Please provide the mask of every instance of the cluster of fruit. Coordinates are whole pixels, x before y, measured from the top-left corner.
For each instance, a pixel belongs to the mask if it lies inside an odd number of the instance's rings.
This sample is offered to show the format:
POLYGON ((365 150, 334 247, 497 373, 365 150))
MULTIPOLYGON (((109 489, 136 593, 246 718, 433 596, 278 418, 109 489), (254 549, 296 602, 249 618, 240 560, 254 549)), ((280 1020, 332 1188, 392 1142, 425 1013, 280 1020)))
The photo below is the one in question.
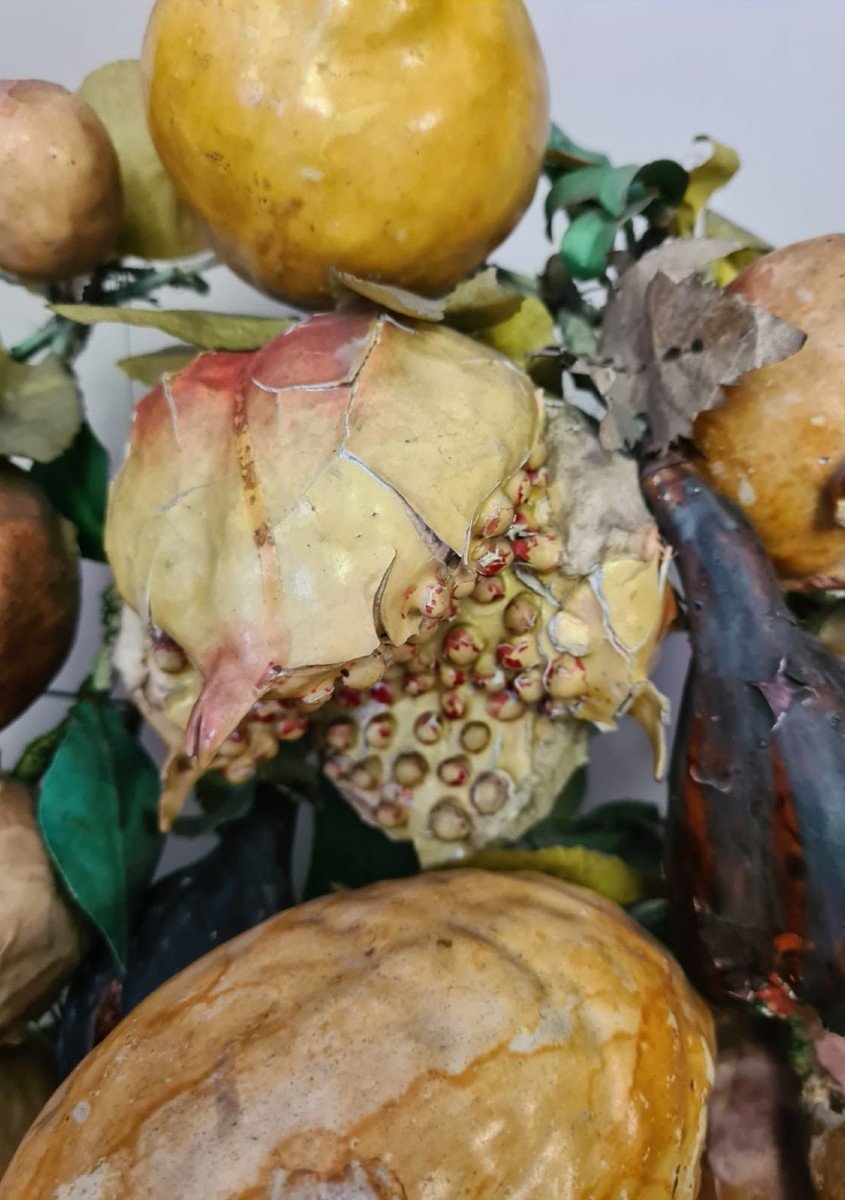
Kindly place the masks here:
MULTIPOLYGON (((410 842, 422 868, 469 865, 487 847, 512 845, 547 816, 586 754, 588 734, 631 714, 646 731, 661 776, 668 705, 647 676, 660 640, 679 615, 668 572, 675 553, 694 657, 673 758, 665 885, 676 955, 705 996, 781 1019, 807 1035, 799 1076, 814 1184, 823 1200, 837 1200, 843 1090, 823 1027, 844 1034, 845 667, 840 660, 845 564, 845 404, 840 393, 845 237, 823 238, 760 257, 728 289, 807 335, 799 352, 746 375, 664 456, 610 447, 593 421, 548 388, 551 361, 581 384, 625 359, 584 364, 554 342, 576 283, 547 275, 521 292, 476 272, 526 211, 543 168, 550 125, 545 67, 522 1, 299 0, 157 0, 140 63, 118 63, 88 78, 80 95, 35 80, 0 84, 0 271, 62 305, 41 338, 0 358, 0 391, 42 349, 67 377, 85 327, 132 272, 123 259, 180 259, 209 246, 248 282, 311 313, 265 337, 209 322, 137 405, 126 460, 111 485, 103 542, 123 608, 112 657, 134 706, 168 748, 156 805, 168 830, 194 788, 213 777, 237 795, 258 777, 272 784, 204 866, 147 890, 154 863, 130 858, 151 812, 116 815, 110 848, 125 883, 86 905, 79 882, 96 853, 68 872, 54 830, 19 780, 55 790, 76 710, 0 794, 0 1169, 54 1083, 33 1028, 89 948, 58 1018, 58 1054, 68 1069, 109 1032, 36 1124, 0 1186, 1 1199, 270 1196, 283 1200, 512 1194, 594 1196, 697 1196, 714 1070, 712 1017, 675 960, 612 904, 555 879, 469 870, 432 872, 293 909, 164 983, 199 955, 292 903, 285 744, 298 743, 363 821, 396 842, 410 842), (113 966, 110 909, 119 911, 135 961, 113 966), (818 606, 821 641, 800 627, 782 594, 818 606)), ((0 459, 0 724, 9 724, 48 686, 72 645, 79 613, 78 510, 60 518, 32 474, 0 459)), ((770 1181, 744 1177, 712 1133, 704 1186, 717 1196, 769 1200, 770 1181)), ((133 724, 107 682, 86 681, 79 704, 110 712, 124 738, 133 724)), ((602 172, 599 161, 557 136, 553 161, 602 172)), ((647 255, 633 223, 651 194, 646 182, 629 220, 630 271, 647 255)), ((60 815, 77 836, 96 820, 81 794, 60 815)), ((121 742, 104 769, 130 784, 132 759, 121 742)), ((716 1084, 711 1129, 725 1128, 730 1097, 716 1084)), ((705 321, 689 335, 693 358, 711 350, 705 321)), ((610 292, 625 275, 608 258, 602 280, 610 292)))

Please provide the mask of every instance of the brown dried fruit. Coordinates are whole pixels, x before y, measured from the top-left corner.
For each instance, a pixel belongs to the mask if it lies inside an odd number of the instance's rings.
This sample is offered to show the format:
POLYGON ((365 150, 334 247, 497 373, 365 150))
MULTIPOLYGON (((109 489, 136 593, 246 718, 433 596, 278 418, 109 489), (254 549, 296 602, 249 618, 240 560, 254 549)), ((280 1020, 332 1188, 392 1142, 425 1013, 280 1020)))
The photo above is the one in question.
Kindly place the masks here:
POLYGON ((24 789, 8 780, 0 783, 0 1035, 11 1031, 26 1020, 41 1014, 51 1002, 80 959, 84 937, 81 925, 60 891, 39 833, 32 799, 24 789))
POLYGON ((59 670, 73 642, 79 607, 79 570, 74 528, 56 513, 39 487, 22 471, 5 460, 0 460, 0 660, 4 664, 0 681, 0 729, 11 722, 36 699, 59 670))
POLYGON ((538 875, 454 870, 337 894, 292 910, 218 949, 151 996, 80 1066, 34 1127, 0 1189, 1 1200, 73 1198, 144 1200, 379 1198, 556 1196, 570 1179, 572 1197, 695 1197, 712 1065, 711 1017, 668 954, 633 925, 619 908, 588 892, 538 875))
POLYGON ((85 102, 59 85, 35 80, 1 80, 0 85, 0 269, 31 282, 59 281, 84 274, 108 257, 115 244, 122 213, 122 201, 118 160, 104 125, 85 102))

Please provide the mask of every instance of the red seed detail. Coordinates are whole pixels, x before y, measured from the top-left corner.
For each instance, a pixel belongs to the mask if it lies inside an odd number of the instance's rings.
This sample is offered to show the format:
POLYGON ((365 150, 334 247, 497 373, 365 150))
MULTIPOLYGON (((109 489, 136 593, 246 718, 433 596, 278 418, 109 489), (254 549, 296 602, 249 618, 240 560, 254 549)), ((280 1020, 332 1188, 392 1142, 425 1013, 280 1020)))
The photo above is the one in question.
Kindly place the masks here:
POLYGON ((494 603, 504 598, 506 593, 504 582, 497 576, 492 576, 478 581, 472 592, 473 599, 482 604, 494 603))
POLYGON ((395 720, 390 714, 378 714, 371 719, 365 731, 365 741, 370 747, 383 749, 389 746, 395 735, 395 720))
POLYGON ((439 778, 449 787, 457 787, 465 785, 470 776, 470 765, 465 756, 454 756, 441 763, 437 772, 439 778))
POLYGON ((541 661, 534 638, 523 638, 509 643, 502 643, 497 647, 496 654, 497 659, 501 666, 507 669, 518 671, 536 665, 541 661))
POLYGON ((524 470, 519 470, 511 479, 507 481, 504 487, 504 491, 513 503, 517 506, 526 502, 530 496, 531 486, 531 480, 528 471, 524 470))
POLYGON ((439 713, 433 712, 427 712, 419 716, 414 723, 414 732, 418 740, 424 744, 434 744, 441 739, 443 731, 443 720, 439 713))
POLYGON ((350 708, 358 707, 362 702, 362 695, 360 691, 345 686, 341 686, 336 689, 334 696, 335 700, 341 707, 350 708))
POLYGON ((525 707, 518 697, 512 692, 507 689, 491 695, 487 702, 487 711, 493 717, 502 721, 508 721, 517 719, 523 715, 525 707))
POLYGON ((494 576, 500 573, 514 561, 514 551, 510 541, 503 537, 500 537, 488 542, 482 542, 473 550, 472 557, 478 574, 484 577, 494 576))
POLYGON ((408 675, 404 683, 404 690, 409 696, 416 697, 423 695, 430 691, 435 687, 436 681, 434 674, 429 672, 418 674, 408 675))
POLYGON ((468 677, 466 672, 450 663, 444 663, 440 662, 437 669, 440 681, 446 688, 452 688, 460 686, 467 682, 468 677))
POLYGON ((390 684, 380 681, 374 685, 370 691, 370 695, 374 701, 387 705, 391 705, 395 702, 396 696, 395 690, 390 684))
POLYGON ((485 643, 482 637, 474 630, 468 626, 459 625, 450 629, 444 638, 443 651, 447 659, 452 663, 459 666, 467 666, 474 662, 485 648, 485 643))
POLYGON ((277 738, 281 741, 294 741, 304 737, 308 730, 308 722, 305 718, 293 716, 289 716, 284 718, 276 724, 274 732, 277 738))
POLYGON ((466 700, 462 694, 455 690, 450 690, 445 692, 441 696, 441 710, 444 716, 450 720, 459 720, 465 715, 467 706, 466 700))
POLYGON ((555 535, 542 533, 532 533, 523 538, 517 538, 512 543, 514 555, 517 560, 542 573, 553 570, 560 566, 563 553, 562 543, 555 535))

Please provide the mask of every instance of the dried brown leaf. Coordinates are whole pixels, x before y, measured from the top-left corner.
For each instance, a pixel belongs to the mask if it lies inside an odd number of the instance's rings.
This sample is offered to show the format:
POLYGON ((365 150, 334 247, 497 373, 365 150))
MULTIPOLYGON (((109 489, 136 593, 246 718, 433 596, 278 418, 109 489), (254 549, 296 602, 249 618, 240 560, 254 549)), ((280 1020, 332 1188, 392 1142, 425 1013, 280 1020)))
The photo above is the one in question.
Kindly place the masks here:
POLYGON ((664 449, 678 437, 690 436, 696 416, 723 403, 723 389, 749 371, 791 357, 803 344, 806 335, 767 311, 700 278, 696 273, 714 259, 736 249, 734 243, 692 238, 657 250, 626 271, 609 303, 595 363, 583 365, 604 397, 609 412, 602 425, 602 442, 609 450, 636 443, 643 434, 641 418, 648 424, 648 448, 664 449))

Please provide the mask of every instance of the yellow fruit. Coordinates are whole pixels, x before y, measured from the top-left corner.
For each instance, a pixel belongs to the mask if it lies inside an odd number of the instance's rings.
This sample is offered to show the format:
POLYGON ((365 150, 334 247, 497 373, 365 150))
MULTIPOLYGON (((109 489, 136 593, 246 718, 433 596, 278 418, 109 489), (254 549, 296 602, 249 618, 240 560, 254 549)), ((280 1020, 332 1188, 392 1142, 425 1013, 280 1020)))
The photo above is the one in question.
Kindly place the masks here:
POLYGON ((112 253, 121 217, 122 205, 118 162, 108 134, 93 110, 82 100, 58 85, 35 80, 0 81, 0 269, 34 283, 58 281, 86 273, 112 253))
POLYGON ((792 588, 845 587, 845 530, 841 491, 845 443, 845 235, 832 235, 788 246, 757 260, 729 288, 803 330, 809 337, 800 351, 790 358, 750 373, 736 387, 728 388, 725 405, 698 417, 693 438, 705 461, 705 473, 714 487, 744 507, 785 585, 792 588))
POLYGON ((473 268, 511 231, 532 198, 549 129, 547 81, 538 43, 521 0, 250 0, 211 4, 204 0, 157 0, 143 48, 150 128, 160 155, 180 191, 213 229, 221 254, 238 273, 268 291, 311 307, 330 303, 330 267, 431 295, 450 286, 473 268))
POLYGON ((283 914, 208 955, 137 1007, 75 1072, 32 1130, 0 1188, 1 1200, 492 1200, 620 1200, 695 1200, 712 1070, 711 1017, 666 952, 637 929, 617 907, 589 892, 540 876, 456 870, 329 896, 283 914))

